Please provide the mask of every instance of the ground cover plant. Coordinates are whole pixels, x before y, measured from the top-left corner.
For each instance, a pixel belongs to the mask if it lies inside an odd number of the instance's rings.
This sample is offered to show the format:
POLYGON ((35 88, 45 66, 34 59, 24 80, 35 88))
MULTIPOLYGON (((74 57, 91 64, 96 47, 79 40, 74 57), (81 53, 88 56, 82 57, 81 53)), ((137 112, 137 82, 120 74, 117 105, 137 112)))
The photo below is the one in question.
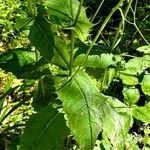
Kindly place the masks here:
POLYGON ((7 10, 10 1, 1 2, 3 10, 8 12, 5 19, 2 15, 0 25, 2 34, 1 39, 0 68, 1 89, 0 96, 0 141, 1 149, 16 150, 90 150, 116 149, 118 150, 141 149, 150 149, 150 130, 149 126, 150 120, 150 74, 149 70, 150 64, 149 24, 150 14, 149 15, 150 4, 146 2, 127 0, 114 1, 113 5, 110 5, 111 1, 102 0, 101 3, 96 1, 86 0, 52 0, 38 1, 34 0, 22 1, 12 1, 13 11, 7 10), (7 24, 11 27, 6 30, 7 24), (8 17, 11 12, 13 17, 8 17))

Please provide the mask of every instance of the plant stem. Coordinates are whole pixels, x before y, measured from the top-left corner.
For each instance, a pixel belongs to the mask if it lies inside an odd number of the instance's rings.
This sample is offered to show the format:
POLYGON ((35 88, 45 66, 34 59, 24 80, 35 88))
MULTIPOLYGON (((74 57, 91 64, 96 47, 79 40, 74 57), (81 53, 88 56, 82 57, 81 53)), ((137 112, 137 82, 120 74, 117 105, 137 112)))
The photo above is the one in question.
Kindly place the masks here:
POLYGON ((136 29, 139 33, 147 45, 150 45, 150 44, 144 36, 136 24, 135 22, 134 25, 136 29))
POLYGON ((74 31, 72 29, 71 34, 71 46, 70 59, 70 65, 69 76, 73 75, 72 74, 73 68, 73 64, 74 50, 74 31))
MULTIPOLYGON (((115 47, 119 34, 119 33, 122 27, 124 20, 125 17, 126 18, 127 15, 131 6, 133 0, 129 0, 131 1, 129 2, 125 11, 124 16, 124 18, 123 17, 121 21, 122 22, 120 22, 117 30, 116 35, 113 42, 112 46, 112 50, 116 47, 116 45, 115 47)), ((118 42, 118 44, 119 44, 119 43, 118 42)))
POLYGON ((133 14, 133 21, 134 19, 133 24, 137 31, 141 36, 147 45, 150 45, 150 44, 144 36, 138 27, 136 23, 136 10, 137 4, 137 0, 136 0, 135 9, 133 10, 131 6, 130 8, 133 14))
POLYGON ((27 0, 28 10, 29 15, 33 16, 32 4, 31 0, 27 0))
POLYGON ((98 8, 93 16, 91 20, 91 22, 93 22, 99 11, 104 2, 104 0, 102 0, 98 8))
POLYGON ((36 61, 40 60, 39 59, 39 54, 37 49, 35 47, 35 51, 36 61))
POLYGON ((118 8, 119 10, 120 5, 122 4, 124 0, 120 0, 116 6, 112 9, 110 13, 105 20, 98 31, 98 32, 93 41, 91 45, 88 49, 86 53, 84 58, 83 59, 83 60, 80 65, 77 69, 75 73, 73 74, 71 79, 75 76, 80 69, 84 64, 86 61, 91 50, 95 44, 102 32, 105 27, 114 13, 118 8))
POLYGON ((104 23, 103 23, 98 31, 98 32, 91 45, 87 51, 86 55, 85 56, 82 64, 84 64, 84 63, 87 59, 90 52, 92 48, 98 39, 102 32, 105 27, 114 13, 120 6, 123 2, 125 0, 120 0, 116 6, 112 9, 110 13, 105 20, 104 23))
POLYGON ((70 0, 70 4, 71 12, 72 22, 74 20, 73 9, 73 4, 72 0, 70 0))
MULTIPOLYGON (((71 46, 70 59, 70 63, 69 67, 70 65, 69 76, 71 76, 72 75, 73 65, 74 49, 74 38, 75 40, 74 36, 74 32, 75 31, 71 30, 71 46)), ((72 21, 73 25, 75 25, 77 23, 79 18, 80 14, 82 8, 83 0, 81 0, 79 5, 77 14, 76 15, 75 19, 74 20, 73 11, 73 4, 72 0, 70 0, 71 11, 72 19, 73 23, 72 21)))

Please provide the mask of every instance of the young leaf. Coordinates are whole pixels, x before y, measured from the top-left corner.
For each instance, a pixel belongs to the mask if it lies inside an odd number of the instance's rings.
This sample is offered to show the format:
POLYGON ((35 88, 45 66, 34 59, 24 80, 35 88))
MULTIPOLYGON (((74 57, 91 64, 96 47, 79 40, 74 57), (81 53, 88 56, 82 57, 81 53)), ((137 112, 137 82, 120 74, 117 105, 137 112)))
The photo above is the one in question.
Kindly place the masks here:
POLYGON ((96 141, 98 135, 100 131, 104 130, 106 133, 108 137, 115 146, 116 146, 121 142, 119 137, 122 135, 120 133, 123 126, 124 126, 124 122, 123 118, 118 115, 108 104, 106 101, 107 101, 107 97, 104 97, 101 93, 100 95, 99 91, 89 76, 82 72, 78 72, 78 74, 65 86, 60 90, 58 91, 58 95, 60 99, 61 99, 63 103, 63 107, 68 119, 69 128, 70 128, 75 138, 79 144, 81 149, 93 150, 94 145, 96 141))
POLYGON ((124 101, 129 105, 132 105, 138 101, 140 97, 140 93, 138 89, 131 87, 124 87, 123 92, 124 97, 124 101))
POLYGON ((59 150, 64 149, 64 142, 68 135, 68 129, 66 126, 65 120, 63 114, 58 112, 57 110, 49 106, 47 106, 37 113, 30 117, 29 121, 27 123, 25 128, 24 133, 21 139, 21 145, 20 150, 59 150), (60 124, 61 122, 61 126, 60 124))
POLYGON ((79 18, 79 20, 77 20, 76 24, 73 24, 74 21, 77 14, 79 5, 79 1, 77 0, 72 0, 72 2, 73 6, 70 5, 70 0, 58 0, 60 1, 52 0, 47 0, 46 3, 46 5, 48 9, 48 13, 54 23, 57 24, 61 25, 63 28, 72 29, 74 30, 78 38, 82 41, 86 40, 87 37, 90 29, 92 26, 92 24, 91 24, 86 16, 85 10, 82 6, 81 12, 79 18))
POLYGON ((146 54, 150 54, 150 45, 147 45, 137 48, 137 51, 142 52, 144 52, 146 54))
POLYGON ((126 71, 119 71, 117 76, 120 78, 125 85, 137 85, 138 83, 138 78, 134 75, 131 74, 133 73, 129 74, 131 73, 127 73, 129 72, 125 70, 126 71))
POLYGON ((132 108, 133 116, 135 118, 142 121, 142 122, 146 123, 150 123, 150 114, 149 116, 150 108, 150 102, 145 105, 146 106, 140 107, 136 106, 132 108))
POLYGON ((150 64, 150 56, 146 55, 142 57, 136 57, 132 59, 131 59, 125 64, 125 68, 128 69, 126 71, 131 74, 134 75, 141 74, 142 73, 144 69, 148 68, 150 64))
POLYGON ((101 83, 101 88, 105 90, 106 88, 107 90, 109 86, 111 82, 112 82, 115 75, 115 73, 116 73, 114 68, 107 68, 109 69, 105 69, 104 74, 101 80, 102 80, 101 83))
POLYGON ((150 74, 146 74, 145 76, 144 74, 144 77, 141 83, 142 90, 144 94, 150 96, 150 74))

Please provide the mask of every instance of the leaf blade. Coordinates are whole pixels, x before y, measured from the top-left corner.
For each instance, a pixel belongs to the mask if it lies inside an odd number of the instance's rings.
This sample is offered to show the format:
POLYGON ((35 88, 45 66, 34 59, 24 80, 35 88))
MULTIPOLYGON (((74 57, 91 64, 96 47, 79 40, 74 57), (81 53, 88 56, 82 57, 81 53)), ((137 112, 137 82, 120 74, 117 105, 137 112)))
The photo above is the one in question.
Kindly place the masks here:
POLYGON ((63 115, 53 108, 49 106, 46 107, 36 114, 35 114, 31 117, 27 123, 23 136, 21 140, 21 146, 20 150, 42 150, 51 150, 55 149, 58 150, 64 147, 64 141, 67 136, 68 132, 68 128, 66 126, 65 121, 63 115), (61 127, 59 124, 61 121, 61 127))

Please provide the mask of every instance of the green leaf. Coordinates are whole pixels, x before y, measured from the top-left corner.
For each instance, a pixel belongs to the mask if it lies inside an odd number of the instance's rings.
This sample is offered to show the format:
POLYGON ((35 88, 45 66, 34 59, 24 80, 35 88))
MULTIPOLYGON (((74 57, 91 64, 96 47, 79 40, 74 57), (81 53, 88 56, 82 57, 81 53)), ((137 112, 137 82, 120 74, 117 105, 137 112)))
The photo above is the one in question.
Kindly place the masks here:
POLYGON ((58 111, 53 108, 49 106, 46 106, 48 107, 42 109, 36 114, 32 115, 26 125, 23 135, 21 139, 21 145, 20 150, 59 150, 64 149, 64 142, 68 135, 68 128, 66 127, 66 123, 63 114, 58 112, 58 111), (61 122, 61 126, 60 124, 61 122))
POLYGON ((48 62, 44 59, 42 58, 38 61, 36 61, 36 59, 35 52, 27 49, 21 48, 17 49, 10 50, 7 52, 1 54, 0 57, 0 67, 6 71, 8 72, 12 72, 18 78, 33 79, 37 79, 42 76, 45 75, 50 75, 51 73, 50 71, 48 62))
POLYGON ((104 76, 102 78, 101 85, 102 89, 106 90, 106 88, 107 90, 110 84, 113 80, 114 76, 115 78, 115 73, 116 73, 114 68, 107 68, 109 69, 105 69, 104 74, 104 76))
MULTIPOLYGON (((89 55, 86 63, 86 67, 99 68, 106 68, 110 65, 116 64, 115 63, 115 61, 113 59, 113 54, 108 54, 102 53, 104 54, 99 55, 101 56, 97 55, 89 55)), ((82 55, 77 56, 74 62, 75 67, 76 66, 80 66, 85 56, 85 54, 80 54, 82 55)))
POLYGON ((144 94, 150 96, 150 74, 146 74, 145 76, 144 74, 144 77, 141 83, 141 87, 144 94))
POLYGON ((150 54, 150 45, 147 45, 137 48, 137 51, 142 52, 144 52, 146 54, 150 54))
POLYGON ((17 49, 10 50, 7 52, 1 54, 0 57, 0 67, 6 71, 9 72, 11 72, 18 77, 20 77, 21 78, 23 73, 28 71, 30 69, 28 68, 33 68, 34 64, 35 64, 36 60, 35 52, 31 51, 27 49, 21 48, 17 49))
POLYGON ((91 27, 92 27, 92 22, 91 24, 86 16, 86 13, 84 7, 82 7, 81 12, 79 18, 79 19, 76 24, 73 24, 74 21, 77 14, 79 5, 79 1, 77 0, 73 0, 72 2, 73 6, 70 6, 70 0, 63 0, 59 1, 53 0, 47 0, 46 3, 46 5, 48 9, 48 13, 49 15, 52 19, 53 23, 61 25, 63 28, 72 29, 74 30, 78 38, 82 41, 86 40, 87 37, 91 27), (71 10, 72 7, 72 12, 71 10))
POLYGON ((50 67, 48 61, 47 61, 43 58, 42 57, 39 61, 35 61, 37 62, 33 65, 32 66, 28 66, 27 70, 25 70, 27 71, 22 73, 22 77, 29 79, 39 79, 41 76, 46 75, 51 75, 50 67))
POLYGON ((150 102, 145 105, 146 106, 140 107, 136 106, 132 108, 133 113, 133 117, 139 120, 140 120, 145 123, 150 123, 150 114, 149 116, 150 108, 150 102))
POLYGON ((31 27, 29 35, 29 39, 31 42, 34 47, 35 45, 35 48, 39 51, 41 55, 49 61, 51 61, 52 57, 53 57, 54 49, 54 40, 53 35, 51 31, 51 26, 50 24, 44 16, 38 15, 35 19, 33 25, 31 27))
POLYGON ((53 58, 52 59, 52 63, 58 66, 59 67, 64 68, 62 69, 67 69, 69 68, 69 64, 70 56, 66 41, 65 40, 62 36, 55 35, 54 38, 55 49, 53 58))
POLYGON ((117 76, 122 80, 123 84, 128 85, 137 85, 138 83, 138 79, 134 74, 133 76, 131 72, 131 74, 129 73, 127 72, 129 71, 119 71, 117 76))
POLYGON ((128 69, 126 71, 131 74, 134 75, 141 74, 143 71, 144 70, 148 68, 149 68, 150 62, 150 56, 146 55, 142 57, 136 57, 132 59, 131 59, 125 64, 125 68, 128 69))
POLYGON ((54 82, 52 78, 53 77, 46 75, 48 76, 44 76, 39 79, 39 81, 35 94, 33 98, 33 102, 32 104, 35 110, 37 111, 46 106, 51 102, 54 102, 52 101, 56 100, 57 96, 57 94, 55 94, 55 91, 54 82))
MULTIPOLYGON (((78 39, 75 43, 75 50, 76 48, 75 57, 74 55, 75 59, 78 55, 85 54, 89 48, 91 44, 92 43, 86 43, 79 40, 78 39)), ((99 43, 99 44, 94 45, 91 50, 90 53, 90 55, 101 55, 102 53, 106 53, 111 52, 110 48, 107 46, 103 44, 99 43)))
POLYGON ((33 22, 32 23, 33 18, 28 17, 30 18, 24 17, 20 16, 22 17, 17 17, 16 21, 15 28, 20 31, 26 30, 29 28, 29 24, 30 26, 33 22))
POLYGON ((60 90, 58 91, 58 95, 60 99, 63 103, 63 107, 68 119, 68 124, 76 140, 79 144, 81 149, 93 150, 94 145, 96 141, 98 135, 100 131, 104 130, 114 146, 117 147, 118 143, 120 143, 120 137, 122 136, 121 131, 124 125, 124 121, 122 117, 117 114, 108 104, 107 101, 107 97, 106 97, 101 94, 100 94, 98 89, 90 78, 89 76, 82 72, 78 72, 78 74, 65 86, 60 90))
POLYGON ((124 100, 128 105, 132 105, 136 103, 139 99, 140 97, 140 93, 138 89, 134 87, 124 87, 123 92, 124 100))

